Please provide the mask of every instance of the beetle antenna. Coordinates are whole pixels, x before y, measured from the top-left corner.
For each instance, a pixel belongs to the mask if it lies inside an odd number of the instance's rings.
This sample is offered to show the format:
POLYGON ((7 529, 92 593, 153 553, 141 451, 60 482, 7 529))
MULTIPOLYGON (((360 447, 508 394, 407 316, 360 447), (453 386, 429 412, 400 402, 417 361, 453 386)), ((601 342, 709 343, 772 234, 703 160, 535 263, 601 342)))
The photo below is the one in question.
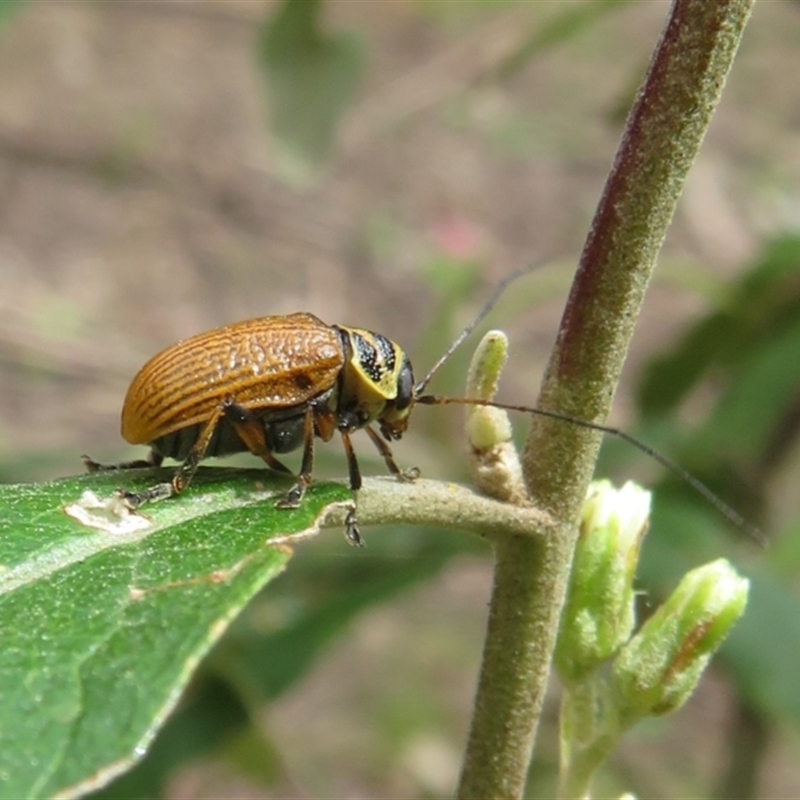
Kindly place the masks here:
POLYGON ((507 404, 479 398, 452 398, 435 395, 425 395, 416 397, 416 402, 427 405, 442 405, 453 404, 496 407, 504 410, 535 414, 614 436, 628 443, 651 458, 685 482, 701 496, 727 520, 763 547, 767 545, 767 539, 763 532, 726 503, 703 482, 676 462, 639 439, 618 428, 602 425, 558 412, 524 406, 507 404))
POLYGON ((483 320, 492 309, 509 284, 540 266, 539 263, 525 266, 516 270, 501 280, 496 286, 494 291, 477 316, 459 335, 433 366, 427 374, 414 388, 414 395, 418 399, 440 367, 448 360, 453 353, 483 320))

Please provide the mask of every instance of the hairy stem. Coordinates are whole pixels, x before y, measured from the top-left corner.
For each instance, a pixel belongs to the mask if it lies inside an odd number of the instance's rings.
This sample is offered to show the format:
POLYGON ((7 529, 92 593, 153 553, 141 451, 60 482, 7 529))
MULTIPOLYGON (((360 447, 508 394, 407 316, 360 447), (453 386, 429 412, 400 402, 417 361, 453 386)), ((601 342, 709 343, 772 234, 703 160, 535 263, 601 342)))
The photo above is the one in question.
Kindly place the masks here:
MULTIPOLYGON (((600 423, 606 419, 651 273, 691 163, 695 157, 716 106, 754 0, 675 0, 640 93, 626 123, 624 135, 586 242, 541 391, 539 406, 600 423)), ((600 441, 598 435, 556 421, 534 418, 523 455, 524 476, 533 503, 556 520, 556 529, 544 544, 516 535, 496 546, 496 572, 485 648, 475 707, 458 794, 462 798, 512 798, 521 796, 540 714, 576 536, 578 514, 592 474, 600 441)))

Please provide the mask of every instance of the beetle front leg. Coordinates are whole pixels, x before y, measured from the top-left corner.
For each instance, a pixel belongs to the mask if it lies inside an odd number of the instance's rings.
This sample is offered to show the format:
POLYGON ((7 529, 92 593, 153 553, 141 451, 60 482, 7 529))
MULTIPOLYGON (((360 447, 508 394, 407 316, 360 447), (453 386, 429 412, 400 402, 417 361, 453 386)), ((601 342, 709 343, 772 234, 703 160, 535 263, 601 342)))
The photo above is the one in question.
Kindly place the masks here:
POLYGON ((383 458, 387 467, 392 475, 402 482, 414 482, 420 475, 420 471, 416 466, 402 471, 393 458, 393 454, 389 446, 370 426, 366 426, 366 431, 369 436, 383 458))
MULTIPOLYGON (((348 432, 344 429, 340 429, 343 444, 347 458, 350 482, 350 487, 354 494, 362 487, 362 481, 360 471, 354 449, 348 432)), ((351 508, 348 513, 345 519, 345 535, 349 543, 355 546, 361 547, 365 544, 358 527, 355 508, 351 508)))

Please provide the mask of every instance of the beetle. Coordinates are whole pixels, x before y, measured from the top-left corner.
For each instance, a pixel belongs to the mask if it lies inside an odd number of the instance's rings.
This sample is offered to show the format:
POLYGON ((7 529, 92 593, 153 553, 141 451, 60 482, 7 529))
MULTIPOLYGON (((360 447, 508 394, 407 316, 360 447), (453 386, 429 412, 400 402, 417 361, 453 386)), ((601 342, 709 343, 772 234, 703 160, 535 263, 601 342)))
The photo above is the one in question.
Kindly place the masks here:
MULTIPOLYGON (((149 458, 106 467, 86 456, 82 457, 89 471, 160 466, 165 457, 183 461, 170 482, 157 484, 140 492, 117 491, 131 509, 183 492, 189 485, 201 459, 250 451, 274 470, 291 473, 275 456, 302 448, 302 464, 295 483, 278 502, 279 508, 298 508, 312 479, 315 436, 328 442, 338 430, 347 456, 350 487, 355 493, 363 483, 350 436, 355 430, 365 429, 393 475, 402 480, 414 480, 417 470, 400 470, 387 443, 402 438, 416 394, 411 363, 401 348, 383 335, 363 329, 325 323, 310 313, 301 312, 285 316, 270 316, 240 322, 191 337, 165 349, 147 362, 133 379, 122 407, 121 434, 130 444, 150 444, 149 458)), ((348 540, 362 545, 353 511, 345 522, 348 540)))
MULTIPOLYGON (((147 459, 105 466, 84 455, 83 460, 89 471, 160 466, 166 457, 183 461, 171 480, 135 493, 121 488, 117 493, 131 510, 182 493, 189 485, 203 458, 248 452, 261 457, 272 470, 292 474, 275 456, 302 448, 301 467, 294 484, 277 502, 278 508, 297 508, 312 480, 315 437, 328 442, 338 430, 347 457, 350 489, 356 493, 363 484, 350 434, 363 428, 378 450, 391 474, 406 482, 418 477, 418 469, 400 470, 388 444, 404 436, 414 404, 438 405, 451 404, 482 405, 540 415, 622 438, 686 481, 734 525, 760 541, 764 536, 694 476, 667 457, 624 431, 550 410, 469 398, 454 398, 423 394, 433 375, 486 316, 508 284, 531 269, 525 267, 502 280, 479 314, 416 385, 410 360, 399 345, 379 333, 359 328, 327 324, 308 312, 258 318, 228 325, 183 340, 152 357, 133 378, 122 407, 121 434, 130 444, 147 444, 152 448, 147 459)), ((353 509, 346 516, 345 533, 351 544, 363 545, 353 509)))

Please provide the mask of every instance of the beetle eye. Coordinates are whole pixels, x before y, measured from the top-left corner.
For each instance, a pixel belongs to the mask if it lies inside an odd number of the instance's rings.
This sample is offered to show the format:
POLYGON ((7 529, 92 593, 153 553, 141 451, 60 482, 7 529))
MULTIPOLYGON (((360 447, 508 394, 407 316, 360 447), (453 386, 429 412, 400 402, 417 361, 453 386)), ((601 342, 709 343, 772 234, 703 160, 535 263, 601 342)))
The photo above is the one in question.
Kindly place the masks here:
POLYGON ((410 361, 405 357, 398 376, 397 385, 397 392, 394 404, 396 410, 401 411, 409 407, 413 398, 414 379, 410 361))

